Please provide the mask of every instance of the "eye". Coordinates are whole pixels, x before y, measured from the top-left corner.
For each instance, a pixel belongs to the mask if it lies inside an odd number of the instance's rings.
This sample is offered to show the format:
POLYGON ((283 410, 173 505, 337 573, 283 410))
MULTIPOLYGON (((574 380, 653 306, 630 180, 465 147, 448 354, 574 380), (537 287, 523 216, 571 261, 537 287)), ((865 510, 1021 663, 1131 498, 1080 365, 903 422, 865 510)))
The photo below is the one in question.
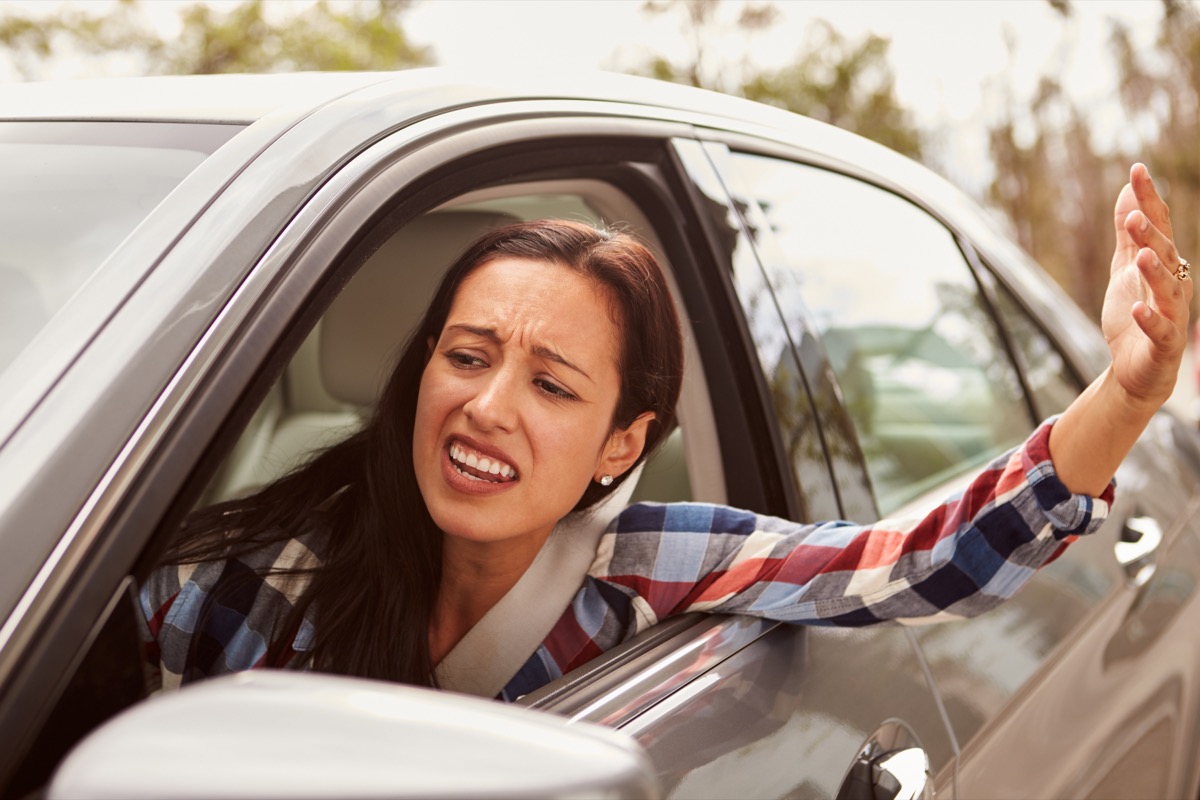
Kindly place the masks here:
POLYGON ((542 392, 553 399, 562 400, 574 400, 578 399, 574 394, 552 382, 543 378, 538 378, 533 382, 542 392))
POLYGON ((445 354, 445 357, 452 366, 459 369, 466 369, 487 366, 486 362, 483 359, 468 352, 460 351, 451 351, 445 354))

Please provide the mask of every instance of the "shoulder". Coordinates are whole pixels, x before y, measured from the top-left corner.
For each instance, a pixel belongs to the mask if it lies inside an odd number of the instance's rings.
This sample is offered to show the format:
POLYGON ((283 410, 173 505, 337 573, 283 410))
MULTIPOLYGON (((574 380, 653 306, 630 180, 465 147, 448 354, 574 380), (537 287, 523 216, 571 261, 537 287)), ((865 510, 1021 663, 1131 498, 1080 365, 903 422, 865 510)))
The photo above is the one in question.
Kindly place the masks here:
POLYGON ((758 517, 754 513, 721 505, 702 503, 659 503, 643 502, 629 506, 620 513, 609 526, 609 532, 618 534, 655 533, 673 532, 705 534, 714 533, 751 533, 755 528, 758 517))
POLYGON ((625 509, 611 523, 600 541, 590 575, 594 577, 652 572, 660 578, 669 575, 671 580, 680 580, 679 573, 706 573, 749 552, 766 553, 793 548, 813 532, 812 526, 722 505, 701 503, 638 503, 625 509))
POLYGON ((608 533, 619 535, 636 534, 688 534, 749 536, 757 532, 789 533, 799 528, 810 527, 795 522, 718 504, 689 502, 671 503, 658 503, 642 502, 627 507, 609 524, 608 533))

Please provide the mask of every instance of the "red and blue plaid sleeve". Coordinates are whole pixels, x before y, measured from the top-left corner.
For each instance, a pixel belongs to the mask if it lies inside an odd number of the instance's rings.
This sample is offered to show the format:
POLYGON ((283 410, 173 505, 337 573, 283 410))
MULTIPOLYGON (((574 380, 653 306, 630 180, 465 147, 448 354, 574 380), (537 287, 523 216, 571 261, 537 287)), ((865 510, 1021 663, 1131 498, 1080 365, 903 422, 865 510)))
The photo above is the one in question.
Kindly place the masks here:
POLYGON ((1015 593, 1041 566, 1055 558, 1073 537, 1093 531, 1107 515, 1114 491, 1111 484, 1100 498, 1070 493, 1056 475, 1048 450, 1050 423, 1040 427, 1023 446, 990 464, 965 490, 918 521, 884 521, 868 526, 839 522, 805 525, 719 506, 700 504, 638 504, 621 513, 603 540, 590 575, 627 597, 625 614, 639 631, 663 618, 692 611, 745 614, 794 623, 858 626, 888 620, 978 615, 1015 593))

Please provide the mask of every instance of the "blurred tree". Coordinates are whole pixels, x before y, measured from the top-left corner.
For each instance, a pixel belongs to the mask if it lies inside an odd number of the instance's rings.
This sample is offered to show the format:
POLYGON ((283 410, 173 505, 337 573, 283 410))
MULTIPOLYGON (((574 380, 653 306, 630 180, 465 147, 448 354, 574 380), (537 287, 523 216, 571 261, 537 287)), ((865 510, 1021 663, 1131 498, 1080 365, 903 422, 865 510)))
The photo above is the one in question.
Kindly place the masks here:
POLYGON ((151 25, 139 0, 119 0, 108 13, 101 14, 69 7, 50 15, 23 16, 12 11, 0 12, 0 43, 17 70, 26 78, 36 77, 40 61, 64 50, 97 55, 118 52, 143 59, 143 74, 196 74, 230 72, 271 72, 312 70, 399 69, 432 63, 429 48, 411 44, 400 22, 410 0, 378 0, 374 3, 335 4, 324 0, 308 3, 268 4, 260 0, 247 0, 223 12, 201 3, 185 7, 180 13, 181 29, 178 37, 165 38, 151 25))
POLYGON ((888 39, 871 34, 858 41, 849 41, 824 20, 816 20, 809 28, 807 39, 793 63, 777 70, 754 70, 745 59, 739 65, 712 55, 727 50, 716 45, 733 34, 749 37, 773 24, 779 17, 778 8, 770 2, 722 4, 721 0, 646 0, 642 8, 651 15, 677 14, 690 47, 687 58, 678 63, 659 56, 650 60, 639 72, 656 78, 739 95, 821 120, 860 134, 917 159, 922 155, 922 135, 894 93, 894 75, 887 59, 888 39))
POLYGON ((680 18, 682 31, 689 44, 689 54, 683 62, 675 63, 661 56, 654 57, 641 72, 659 79, 719 91, 734 91, 733 87, 727 85, 731 66, 723 57, 715 61, 711 53, 724 51, 720 46, 721 40, 732 33, 746 36, 770 26, 778 17, 778 10, 772 2, 742 2, 724 5, 721 0, 644 0, 643 12, 652 15, 677 14, 680 18))
POLYGON ((1043 78, 1029 110, 1011 101, 1002 104, 1004 115, 989 129, 989 148, 995 173, 986 199, 1008 218, 1019 242, 1071 295, 1082 308, 1098 320, 1113 242, 1112 219, 1113 186, 1120 186, 1128 163, 1120 154, 1100 154, 1094 146, 1089 121, 1067 97, 1054 79, 1043 78), (1020 135, 1030 129, 1032 135, 1020 135))
MULTIPOLYGON (((1009 219, 1020 244, 1042 264, 1089 314, 1098 320, 1113 242, 1112 204, 1115 189, 1126 181, 1131 161, 1144 160, 1172 210, 1177 245, 1183 255, 1200 252, 1200 8, 1194 3, 1163 0, 1158 46, 1151 52, 1138 51, 1127 28, 1113 22, 1111 42, 1120 77, 1120 99, 1128 114, 1115 146, 1102 153, 1097 147, 1088 117, 1068 98, 1055 80, 1045 77, 1028 109, 1014 102, 1007 86, 1003 86, 1002 117, 989 128, 989 148, 995 171, 987 199, 1009 219)), ((1067 20, 1073 12, 1069 3, 1055 1, 1050 4, 1067 20)))
POLYGON ((65 7, 52 14, 19 14, 12 8, 0 9, 0 47, 18 73, 27 80, 39 78, 41 66, 66 48, 86 54, 105 52, 123 52, 146 53, 163 44, 144 17, 136 0, 119 0, 108 14, 93 14, 77 8, 65 7))
POLYGON ((809 29, 808 40, 795 62, 778 70, 761 72, 742 85, 741 93, 750 99, 784 108, 855 132, 918 160, 922 154, 922 134, 894 93, 894 74, 887 60, 889 40, 871 33, 857 42, 850 41, 823 20, 817 20, 809 29))
POLYGON ((428 48, 412 45, 404 33, 399 17, 410 4, 407 0, 377 0, 377 4, 355 3, 340 11, 325 0, 321 0, 275 24, 265 16, 263 0, 249 0, 222 15, 205 5, 194 5, 183 13, 184 28, 179 45, 160 62, 164 72, 183 73, 398 69, 431 64, 428 48))
POLYGON ((1128 129, 1137 136, 1138 156, 1147 164, 1172 212, 1176 242, 1180 252, 1195 262, 1200 262, 1200 4, 1175 0, 1164 0, 1157 47, 1151 52, 1138 51, 1125 27, 1114 24, 1111 40, 1120 72, 1120 94, 1122 102, 1130 116, 1128 129))
POLYGON ((52 51, 52 32, 35 20, 22 16, 6 15, 0 18, 0 43, 14 69, 24 78, 28 80, 34 75, 37 61, 49 57, 52 51))

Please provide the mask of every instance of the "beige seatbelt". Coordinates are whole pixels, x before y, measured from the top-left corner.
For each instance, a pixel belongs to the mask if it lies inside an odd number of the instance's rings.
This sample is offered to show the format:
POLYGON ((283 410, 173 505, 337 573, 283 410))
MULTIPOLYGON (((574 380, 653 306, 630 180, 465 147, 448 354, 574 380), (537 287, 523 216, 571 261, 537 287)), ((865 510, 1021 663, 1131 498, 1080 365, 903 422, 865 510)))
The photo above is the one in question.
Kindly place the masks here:
POLYGON ((520 580, 458 643, 434 669, 438 684, 443 689, 490 698, 495 697, 542 643, 582 585, 595 555, 600 538, 613 518, 628 505, 640 474, 640 464, 637 471, 604 501, 588 510, 570 515, 559 523, 520 580))

